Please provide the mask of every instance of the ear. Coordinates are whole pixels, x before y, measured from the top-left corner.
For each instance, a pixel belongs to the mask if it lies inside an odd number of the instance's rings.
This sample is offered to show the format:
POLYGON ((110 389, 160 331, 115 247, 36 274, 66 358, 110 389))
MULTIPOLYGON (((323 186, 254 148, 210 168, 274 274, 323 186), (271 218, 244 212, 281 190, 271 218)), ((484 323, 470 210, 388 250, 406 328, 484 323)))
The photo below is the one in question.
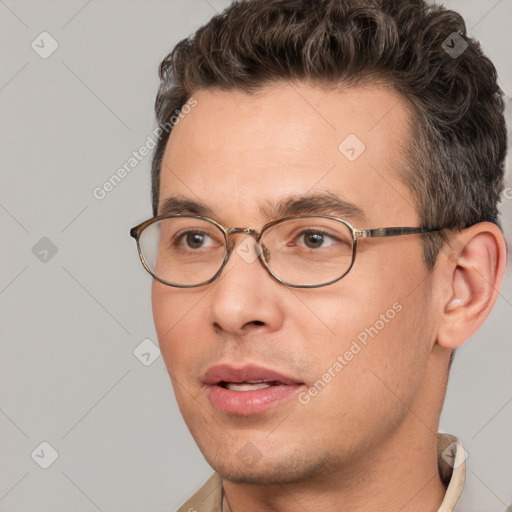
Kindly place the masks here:
MULTIPOLYGON (((444 282, 442 287, 440 309, 441 314, 437 341, 442 347, 453 350, 459 347, 477 331, 491 311, 498 297, 505 269, 506 259, 506 246, 503 234, 499 227, 489 222, 483 222, 474 225, 451 236, 448 242, 449 257, 440 256, 438 263, 441 267, 441 276, 444 282)), ((447 251, 443 250, 445 256, 447 251)))

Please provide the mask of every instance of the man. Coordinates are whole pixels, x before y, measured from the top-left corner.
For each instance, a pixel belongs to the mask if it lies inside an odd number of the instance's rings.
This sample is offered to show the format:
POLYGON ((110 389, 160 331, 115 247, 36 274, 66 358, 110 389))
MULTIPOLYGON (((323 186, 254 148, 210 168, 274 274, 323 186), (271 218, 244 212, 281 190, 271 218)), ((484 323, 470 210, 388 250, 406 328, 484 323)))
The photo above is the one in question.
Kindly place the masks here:
POLYGON ((454 511, 464 483, 464 448, 454 437, 436 434, 453 353, 481 326, 495 303, 504 272, 506 250, 496 208, 502 188, 506 140, 502 100, 493 65, 467 35, 460 15, 419 1, 353 0, 257 0, 235 3, 175 48, 161 65, 161 86, 155 106, 162 136, 153 159, 153 218, 132 230, 145 268, 154 276, 152 295, 154 318, 160 346, 185 423, 215 474, 179 511, 215 512, 276 511, 454 511))

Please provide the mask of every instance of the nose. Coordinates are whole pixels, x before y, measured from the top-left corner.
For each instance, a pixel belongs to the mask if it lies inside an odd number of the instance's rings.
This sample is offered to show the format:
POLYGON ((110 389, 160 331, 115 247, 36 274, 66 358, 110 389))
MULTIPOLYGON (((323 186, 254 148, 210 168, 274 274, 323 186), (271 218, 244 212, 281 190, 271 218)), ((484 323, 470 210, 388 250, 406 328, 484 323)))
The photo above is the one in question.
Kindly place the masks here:
POLYGON ((231 334, 240 335, 245 334, 252 330, 257 330, 270 332, 278 330, 282 326, 284 317, 283 310, 283 286, 271 277, 258 258, 261 249, 252 237, 245 237, 237 241, 231 253, 229 260, 218 279, 213 283, 214 289, 211 296, 211 320, 215 328, 231 334))

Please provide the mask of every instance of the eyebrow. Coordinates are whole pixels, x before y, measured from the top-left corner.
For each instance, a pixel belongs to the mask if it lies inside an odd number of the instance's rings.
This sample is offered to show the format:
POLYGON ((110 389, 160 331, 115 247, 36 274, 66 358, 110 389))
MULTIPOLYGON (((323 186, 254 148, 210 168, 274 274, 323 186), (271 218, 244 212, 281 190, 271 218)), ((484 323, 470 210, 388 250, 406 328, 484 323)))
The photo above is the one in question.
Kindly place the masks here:
POLYGON ((191 200, 181 196, 170 196, 164 200, 159 209, 158 215, 196 215, 209 217, 213 216, 213 212, 208 206, 201 202, 191 200))
POLYGON ((309 194, 299 196, 293 196, 283 199, 276 203, 268 202, 260 209, 267 218, 272 219, 289 216, 304 215, 326 215, 345 218, 348 220, 356 220, 362 222, 366 222, 365 212, 361 208, 333 193, 329 192, 309 194))
MULTIPOLYGON (((366 223, 366 216, 364 211, 356 205, 331 192, 289 196, 276 202, 268 200, 259 208, 265 219, 272 220, 284 217, 302 215, 328 215, 366 223)), ((214 218, 216 213, 203 202, 189 199, 182 196, 170 196, 163 201, 159 209, 158 215, 196 215, 214 218)))

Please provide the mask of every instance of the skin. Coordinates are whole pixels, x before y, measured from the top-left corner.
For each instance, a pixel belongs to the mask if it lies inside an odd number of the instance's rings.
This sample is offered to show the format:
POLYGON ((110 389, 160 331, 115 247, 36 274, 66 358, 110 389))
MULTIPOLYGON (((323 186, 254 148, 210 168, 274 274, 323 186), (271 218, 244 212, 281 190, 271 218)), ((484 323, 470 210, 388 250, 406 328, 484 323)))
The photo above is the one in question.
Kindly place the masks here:
MULTIPOLYGON (((505 245, 499 228, 484 222, 456 234, 453 252, 442 251, 434 273, 428 274, 422 259, 421 235, 360 240, 354 268, 339 282, 317 289, 293 289, 276 282, 257 261, 248 264, 234 251, 219 280, 195 289, 172 288, 154 280, 152 290, 154 319, 160 346, 184 420, 207 461, 224 478, 225 510, 304 511, 370 510, 437 511, 445 492, 437 471, 436 435, 446 385, 450 353, 474 333, 493 307, 503 274, 505 245), (258 415, 245 416, 222 413, 210 403, 201 377, 210 366, 221 363, 262 365, 292 376, 304 383, 302 391, 309 389, 348 348, 358 334, 374 324, 396 302, 403 309, 306 405, 295 397, 258 415), (248 466, 237 453, 245 448, 258 456, 257 462, 248 466)), ((227 227, 250 226, 257 230, 271 220, 261 208, 288 197, 330 191, 355 204, 365 212, 365 221, 345 217, 358 228, 419 225, 413 198, 398 171, 409 130, 410 113, 406 102, 390 88, 375 85, 336 91, 304 84, 270 85, 253 96, 240 91, 199 90, 193 94, 198 104, 172 131, 164 156, 161 178, 160 203, 173 194, 208 205, 212 218, 227 227), (337 148, 348 134, 357 134, 367 149, 352 163, 337 148)), ((243 242, 245 235, 237 235, 236 244, 243 242)))

